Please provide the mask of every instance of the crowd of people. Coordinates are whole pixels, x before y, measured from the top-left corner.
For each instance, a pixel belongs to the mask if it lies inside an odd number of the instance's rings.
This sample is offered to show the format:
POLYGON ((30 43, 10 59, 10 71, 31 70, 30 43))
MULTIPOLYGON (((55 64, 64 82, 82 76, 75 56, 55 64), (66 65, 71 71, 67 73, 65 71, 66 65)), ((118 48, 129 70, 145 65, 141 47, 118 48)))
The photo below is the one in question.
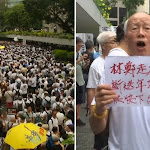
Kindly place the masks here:
MULTIPOLYGON (((63 145, 60 143, 64 140, 68 138, 72 135, 72 140, 74 140, 74 90, 75 86, 74 79, 74 68, 73 64, 69 63, 61 62, 57 62, 52 54, 52 50, 50 46, 44 47, 37 46, 33 45, 24 45, 13 42, 1 41, 0 45, 6 46, 0 50, 0 82, 0 103, 1 108, 0 117, 0 137, 5 137, 8 130, 13 127, 21 123, 29 123, 31 122, 46 129, 48 138, 51 134, 54 141, 53 149, 60 147, 62 150, 71 148, 71 146, 63 145), (17 111, 12 113, 11 111, 12 109, 17 111)), ((48 142, 40 146, 49 149, 48 140, 46 141, 48 142)), ((7 147, 6 143, 4 146, 7 147)), ((73 144, 72 147, 73 150, 73 144)))
MULTIPOLYGON (((89 40, 85 42, 86 51, 84 52, 81 51, 81 46, 85 43, 78 37, 76 38, 77 50, 79 57, 78 57, 76 62, 77 64, 77 89, 77 112, 79 112, 77 116, 77 126, 81 126, 86 124, 84 124, 79 122, 78 119, 79 117, 80 119, 80 108, 78 111, 78 108, 80 105, 86 101, 87 103, 87 115, 91 113, 93 110, 93 108, 91 104, 92 101, 95 96, 95 90, 99 84, 104 68, 105 57, 108 55, 109 51, 117 46, 116 37, 116 33, 110 31, 107 31, 100 33, 98 37, 97 36, 97 41, 101 46, 102 53, 96 58, 94 58, 94 44, 93 42, 89 40), (80 87, 78 83, 81 83, 82 80, 83 85, 81 86, 80 87), (78 97, 78 94, 79 95, 81 96, 78 97)), ((108 136, 105 130, 104 132, 97 134, 95 134, 94 141, 94 147, 95 149, 99 149, 104 148, 107 144, 108 136)))

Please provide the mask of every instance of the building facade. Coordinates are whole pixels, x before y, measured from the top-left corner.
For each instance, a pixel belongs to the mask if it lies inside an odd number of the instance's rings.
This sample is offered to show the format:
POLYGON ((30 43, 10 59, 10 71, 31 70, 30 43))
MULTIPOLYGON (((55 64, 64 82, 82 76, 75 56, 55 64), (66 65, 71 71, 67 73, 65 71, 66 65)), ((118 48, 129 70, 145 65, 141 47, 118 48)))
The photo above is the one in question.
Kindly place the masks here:
POLYGON ((118 1, 116 5, 113 7, 112 8, 110 12, 110 21, 113 26, 117 26, 121 23, 122 23, 127 14, 126 8, 125 7, 122 3, 121 1, 118 1))
POLYGON ((140 5, 137 9, 137 12, 145 12, 149 14, 150 14, 150 1, 149 0, 145 0, 144 3, 144 5, 140 5))
POLYGON ((10 8, 17 4, 19 4, 23 2, 25 0, 7 0, 7 6, 10 8))
POLYGON ((100 32, 101 28, 104 27, 108 27, 108 25, 106 21, 101 14, 99 10, 93 1, 94 0, 76 0, 76 33, 86 33, 90 34, 91 32, 94 36, 94 38, 96 38, 100 32))
MULTIPOLYGON (((124 21, 124 19, 127 15, 127 11, 126 7, 122 4, 122 1, 118 1, 116 5, 113 7, 112 8, 110 12, 110 21, 113 26, 117 26, 124 21)), ((150 0, 145 0, 144 3, 144 5, 141 5, 137 7, 137 12, 145 12, 149 14, 150 14, 150 0)))

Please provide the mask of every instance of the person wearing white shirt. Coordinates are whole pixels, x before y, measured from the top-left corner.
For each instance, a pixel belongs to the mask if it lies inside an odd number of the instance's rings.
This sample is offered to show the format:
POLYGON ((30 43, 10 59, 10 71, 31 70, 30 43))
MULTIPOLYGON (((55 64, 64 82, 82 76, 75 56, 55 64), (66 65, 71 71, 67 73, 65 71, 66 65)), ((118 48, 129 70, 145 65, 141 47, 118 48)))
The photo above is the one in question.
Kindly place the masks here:
POLYGON ((55 91, 54 93, 53 91, 51 98, 50 97, 51 101, 51 106, 53 106, 53 105, 56 101, 55 91))
POLYGON ((17 93, 19 93, 20 88, 22 83, 21 79, 18 77, 17 77, 14 84, 14 91, 17 93), (19 88, 18 86, 19 83, 19 88))
POLYGON ((58 124, 60 129, 60 126, 64 125, 63 124, 63 122, 65 118, 64 114, 60 112, 62 110, 58 109, 57 108, 57 113, 56 117, 58 118, 58 124))
POLYGON ((59 103, 59 99, 60 98, 56 97, 56 103, 53 104, 52 108, 55 109, 58 107, 60 107, 60 109, 63 109, 63 105, 60 101, 59 103))
POLYGON ((23 111, 25 107, 25 103, 22 97, 20 96, 19 95, 18 100, 13 101, 13 105, 16 109, 17 107, 17 111, 23 111))
POLYGON ((36 117, 34 112, 33 114, 32 108, 30 104, 29 104, 25 107, 27 107, 27 111, 25 112, 24 113, 25 119, 26 117, 26 122, 30 122, 35 123, 35 117, 36 117))
POLYGON ((31 79, 31 83, 32 93, 35 93, 36 85, 36 76, 32 75, 31 79))
POLYGON ((28 84, 27 86, 26 81, 23 81, 23 84, 21 84, 20 91, 19 90, 20 93, 24 98, 27 97, 28 84))
MULTIPOLYGON (((150 129, 149 131, 150 123, 150 119, 149 115, 150 111, 149 107, 145 106, 141 107, 112 107, 110 111, 109 118, 109 136, 108 145, 110 150, 138 150, 147 150, 149 149, 149 145, 150 129)), ((128 48, 132 55, 139 56, 149 56, 150 54, 150 28, 146 28, 149 30, 145 30, 145 27, 145 26, 150 27, 150 16, 148 14, 144 13, 135 13, 135 14, 131 16, 125 24, 124 30, 125 32, 125 36, 128 48), (141 40, 144 46, 138 45, 138 41, 140 41, 141 40)), ((95 108, 95 112, 97 116, 102 116, 103 113, 108 111, 106 106, 114 101, 114 99, 118 98, 118 96, 114 90, 110 87, 111 86, 106 84, 102 84, 97 87, 96 92, 96 98, 95 96, 96 103, 95 108), (100 105, 103 103, 105 105, 100 105)), ((97 134, 98 133, 102 131, 106 126, 108 113, 105 114, 104 117, 100 118, 99 119, 93 116, 94 112, 94 110, 90 117, 90 123, 92 131, 97 134)), ((119 50, 118 52, 123 54, 123 50, 119 50)), ((114 53, 115 55, 115 50, 114 53)))
POLYGON ((12 84, 9 84, 9 87, 12 92, 14 88, 14 83, 10 83, 12 84))
POLYGON ((12 107, 13 107, 13 105, 14 93, 9 89, 11 88, 7 87, 7 91, 5 92, 4 96, 6 100, 6 102, 7 108, 12 107))
POLYGON ((52 129, 54 126, 59 127, 58 124, 58 120, 56 114, 57 116, 57 111, 55 110, 52 111, 52 116, 48 123, 49 128, 49 132, 52 132, 52 129))
POLYGON ((43 101, 42 99, 42 106, 45 107, 46 107, 46 104, 51 104, 51 100, 49 96, 48 97, 48 92, 46 91, 42 94, 44 94, 42 97, 43 101))
POLYGON ((72 125, 73 124, 71 119, 70 118, 71 116, 67 114, 66 116, 66 120, 64 124, 65 124, 65 128, 67 125, 72 125))
POLYGON ((12 75, 11 73, 10 78, 11 79, 15 80, 15 79, 17 75, 15 71, 12 71, 12 75))

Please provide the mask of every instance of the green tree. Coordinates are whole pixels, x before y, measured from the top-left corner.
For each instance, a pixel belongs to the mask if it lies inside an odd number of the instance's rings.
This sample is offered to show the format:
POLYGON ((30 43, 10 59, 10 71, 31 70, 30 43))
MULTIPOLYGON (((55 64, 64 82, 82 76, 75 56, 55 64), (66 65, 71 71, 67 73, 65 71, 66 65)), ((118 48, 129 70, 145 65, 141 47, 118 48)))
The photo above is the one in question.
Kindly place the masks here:
POLYGON ((30 18, 27 12, 26 12, 23 4, 19 4, 14 6, 13 7, 8 9, 4 14, 4 17, 5 23, 8 29, 10 29, 19 28, 20 30, 27 29, 29 28, 30 24, 29 25, 30 19, 30 18))
POLYGON ((41 29, 42 27, 42 20, 44 20, 44 15, 46 14, 46 10, 49 5, 49 4, 51 0, 27 0, 23 1, 25 8, 29 15, 30 15, 31 23, 32 28, 37 29, 41 29))
POLYGON ((5 11, 7 7, 6 6, 6 1, 4 0, 0 0, 0 12, 1 12, 5 11))
POLYGON ((73 32, 74 24, 74 0, 51 0, 50 3, 50 4, 47 9, 47 13, 45 15, 45 19, 47 23, 55 23, 59 25, 64 31, 64 32, 71 33, 73 32))
POLYGON ((7 9, 5 0, 0 0, 0 30, 3 30, 5 25, 4 20, 4 11, 7 9))
POLYGON ((115 5, 117 2, 117 0, 93 0, 97 6, 100 11, 102 15, 106 20, 109 25, 111 25, 109 19, 109 14, 111 13, 109 13, 111 9, 111 7, 115 6, 115 5))
MULTIPOLYGON (((115 6, 115 4, 119 1, 115 0, 93 0, 99 9, 104 18, 106 18, 106 19, 109 24, 109 12, 111 8, 111 7, 115 6)), ((144 0, 120 0, 125 6, 127 10, 127 14, 126 18, 129 17, 136 12, 137 7, 144 4, 144 0)))
POLYGON ((122 0, 122 2, 125 6, 127 10, 128 14, 128 17, 135 13, 138 6, 143 5, 144 4, 144 0, 129 0, 131 1, 127 0, 122 0))

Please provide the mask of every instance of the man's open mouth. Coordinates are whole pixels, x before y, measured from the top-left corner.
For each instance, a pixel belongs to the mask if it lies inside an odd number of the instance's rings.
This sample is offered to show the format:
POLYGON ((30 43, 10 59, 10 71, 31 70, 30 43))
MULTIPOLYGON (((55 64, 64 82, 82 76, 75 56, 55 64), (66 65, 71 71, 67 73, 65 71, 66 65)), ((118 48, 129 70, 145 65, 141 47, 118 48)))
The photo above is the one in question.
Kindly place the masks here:
POLYGON ((137 46, 141 48, 146 46, 145 42, 142 41, 138 41, 137 44, 137 46))

